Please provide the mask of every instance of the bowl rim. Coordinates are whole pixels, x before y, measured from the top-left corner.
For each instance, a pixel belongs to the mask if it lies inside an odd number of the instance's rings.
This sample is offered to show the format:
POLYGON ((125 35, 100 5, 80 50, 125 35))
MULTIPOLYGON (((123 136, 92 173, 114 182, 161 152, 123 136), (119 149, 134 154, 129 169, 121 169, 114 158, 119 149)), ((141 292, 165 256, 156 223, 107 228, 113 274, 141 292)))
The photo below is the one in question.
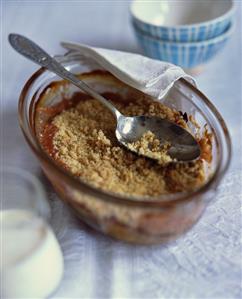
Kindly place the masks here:
MULTIPOLYGON (((92 197, 96 197, 104 201, 109 202, 123 206, 127 205, 142 208, 165 208, 186 203, 191 201, 198 200, 201 195, 212 190, 215 190, 229 167, 231 160, 232 147, 231 138, 226 123, 216 108, 202 92, 182 77, 180 81, 203 99, 205 103, 213 112, 216 118, 221 126, 222 132, 226 141, 226 146, 228 154, 222 169, 222 163, 219 163, 214 172, 207 182, 199 188, 189 192, 180 192, 172 194, 167 194, 154 197, 147 202, 147 197, 140 197, 124 196, 114 193, 102 190, 97 188, 92 185, 72 176, 68 171, 63 168, 45 152, 41 148, 36 137, 31 134, 31 135, 34 140, 34 144, 29 138, 24 125, 24 105, 27 94, 32 85, 43 73, 48 71, 42 67, 32 74, 25 84, 19 96, 18 109, 18 118, 20 127, 27 142, 40 161, 41 167, 43 162, 49 165, 62 176, 66 178, 67 182, 71 182, 76 189, 82 188, 82 192, 92 197)), ((30 108, 27 113, 29 118, 30 110, 32 107, 33 99, 32 97, 30 108)), ((29 123, 27 127, 31 127, 29 123)))
POLYGON ((133 25, 135 30, 138 34, 143 36, 144 38, 148 39, 153 42, 157 42, 160 44, 174 45, 183 47, 202 46, 200 47, 205 46, 213 44, 216 44, 230 37, 233 33, 235 29, 235 25, 233 21, 230 25, 230 27, 223 33, 218 36, 206 40, 190 42, 183 42, 169 41, 163 40, 157 37, 151 36, 141 30, 134 24, 133 25))
POLYGON ((184 29, 188 29, 188 30, 194 27, 200 27, 209 26, 214 23, 219 23, 221 20, 229 18, 233 16, 236 10, 235 1, 233 0, 228 0, 230 3, 230 8, 225 13, 218 17, 213 19, 201 22, 189 24, 177 25, 167 26, 169 25, 158 25, 147 22, 143 20, 134 13, 134 6, 140 1, 138 0, 133 0, 130 5, 129 8, 130 13, 133 18, 138 20, 138 21, 151 27, 160 28, 168 30, 172 28, 177 29, 175 30, 184 29))

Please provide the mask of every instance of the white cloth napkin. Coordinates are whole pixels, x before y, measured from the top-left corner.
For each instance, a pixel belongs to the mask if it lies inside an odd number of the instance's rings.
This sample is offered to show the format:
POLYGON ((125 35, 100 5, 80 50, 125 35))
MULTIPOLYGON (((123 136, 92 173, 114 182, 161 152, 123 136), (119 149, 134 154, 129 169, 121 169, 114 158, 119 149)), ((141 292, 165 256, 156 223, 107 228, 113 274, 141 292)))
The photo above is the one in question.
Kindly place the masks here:
POLYGON ((151 96, 160 100, 162 99, 177 80, 184 78, 191 82, 194 85, 196 85, 194 78, 185 73, 182 68, 167 62, 151 59, 141 55, 113 50, 91 47, 81 44, 66 42, 62 42, 61 45, 68 50, 74 53, 79 53, 85 57, 87 61, 94 61, 99 65, 111 73, 116 77, 125 83, 151 96))

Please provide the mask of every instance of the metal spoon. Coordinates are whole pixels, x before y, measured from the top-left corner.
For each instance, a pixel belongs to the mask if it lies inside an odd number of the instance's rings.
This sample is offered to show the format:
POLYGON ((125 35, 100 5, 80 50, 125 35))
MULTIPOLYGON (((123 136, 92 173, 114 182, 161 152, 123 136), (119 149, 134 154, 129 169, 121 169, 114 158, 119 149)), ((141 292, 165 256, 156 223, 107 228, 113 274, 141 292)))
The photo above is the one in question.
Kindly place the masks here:
POLYGON ((126 147, 128 143, 132 143, 140 139, 145 132, 149 131, 153 132, 160 141, 160 143, 169 142, 171 146, 167 153, 172 157, 170 158, 176 159, 179 161, 188 161, 196 159, 200 156, 200 148, 197 142, 191 134, 181 127, 172 122, 158 117, 144 116, 127 117, 121 114, 110 102, 87 85, 73 74, 68 71, 59 63, 32 41, 23 36, 16 34, 9 34, 9 41, 12 47, 19 53, 36 63, 54 73, 78 87, 110 109, 117 121, 117 125, 115 133, 118 141, 126 147))

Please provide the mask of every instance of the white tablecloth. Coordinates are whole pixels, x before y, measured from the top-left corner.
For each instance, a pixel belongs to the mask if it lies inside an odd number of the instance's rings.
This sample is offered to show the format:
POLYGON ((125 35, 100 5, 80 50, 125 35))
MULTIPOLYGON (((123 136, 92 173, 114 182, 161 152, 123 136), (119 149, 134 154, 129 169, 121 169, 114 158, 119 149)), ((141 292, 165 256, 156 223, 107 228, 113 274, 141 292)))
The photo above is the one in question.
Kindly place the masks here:
POLYGON ((59 40, 71 40, 101 47, 111 48, 133 52, 139 52, 129 21, 128 1, 93 1, 1 1, 1 49, 2 53, 1 66, 1 95, 0 126, 1 166, 8 164, 24 168, 37 175, 43 182, 52 206, 52 225, 60 242, 65 257, 65 272, 62 282, 51 298, 214 298, 242 298, 241 282, 242 278, 241 262, 242 258, 241 233, 242 164, 241 160, 242 120, 242 62, 241 1, 237 1, 238 10, 236 31, 231 41, 220 55, 207 66, 205 71, 197 77, 198 85, 214 103, 223 115, 231 132, 233 143, 233 160, 229 171, 219 189, 219 193, 210 205, 197 225, 183 237, 170 245, 164 246, 132 246, 115 241, 98 233, 81 223, 56 196, 41 172, 37 161, 26 144, 18 126, 17 115, 17 104, 20 91, 25 81, 36 68, 34 64, 16 54, 9 46, 7 40, 8 33, 13 32, 21 33, 35 40, 50 52, 56 54, 64 53, 59 44, 59 40))

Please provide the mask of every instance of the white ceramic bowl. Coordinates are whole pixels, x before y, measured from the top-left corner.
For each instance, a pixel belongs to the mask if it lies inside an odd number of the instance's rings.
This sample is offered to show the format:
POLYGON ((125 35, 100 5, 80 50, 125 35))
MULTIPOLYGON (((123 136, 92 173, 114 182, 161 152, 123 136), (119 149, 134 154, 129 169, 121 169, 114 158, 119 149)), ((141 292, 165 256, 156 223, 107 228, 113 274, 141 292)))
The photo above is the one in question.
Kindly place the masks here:
POLYGON ((177 42, 190 42, 201 41, 213 38, 225 32, 229 27, 233 19, 235 8, 233 0, 189 0, 175 1, 171 0, 167 1, 164 0, 160 1, 145 1, 135 0, 132 3, 130 8, 133 22, 138 29, 146 34, 166 41, 177 42))
POLYGON ((187 43, 175 42, 164 41, 160 39, 151 37, 147 35, 135 28, 135 32, 138 42, 147 56, 155 59, 169 62, 180 66, 186 69, 193 69, 206 63, 214 57, 218 53, 222 50, 231 36, 233 32, 233 26, 231 26, 226 32, 215 38, 204 41, 187 43))

